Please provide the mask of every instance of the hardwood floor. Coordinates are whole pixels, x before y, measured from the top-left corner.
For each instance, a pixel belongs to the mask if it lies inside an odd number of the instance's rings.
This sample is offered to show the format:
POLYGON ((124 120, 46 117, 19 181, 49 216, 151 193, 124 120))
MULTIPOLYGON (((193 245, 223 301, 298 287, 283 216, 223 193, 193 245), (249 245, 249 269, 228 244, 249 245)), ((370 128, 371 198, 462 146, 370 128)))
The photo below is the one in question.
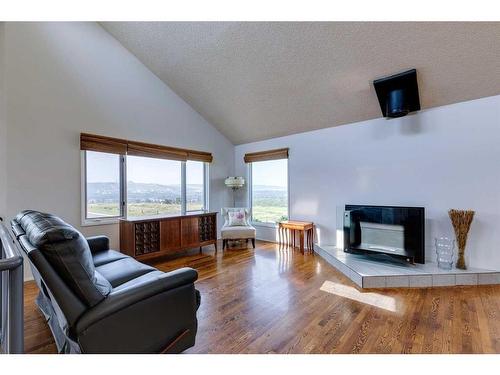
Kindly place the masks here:
MULTIPOLYGON (((199 328, 196 345, 186 353, 500 353, 500 286, 460 287, 417 289, 393 289, 361 291, 317 255, 302 255, 298 250, 280 249, 275 244, 258 241, 256 250, 231 248, 223 252, 219 250, 215 258, 212 248, 170 260, 152 263, 162 271, 169 271, 182 266, 191 266, 199 271, 199 279, 196 285, 203 297, 198 313, 199 328)), ((26 352, 47 353, 56 352, 48 326, 33 303, 38 289, 33 283, 27 283, 25 315, 26 352)))

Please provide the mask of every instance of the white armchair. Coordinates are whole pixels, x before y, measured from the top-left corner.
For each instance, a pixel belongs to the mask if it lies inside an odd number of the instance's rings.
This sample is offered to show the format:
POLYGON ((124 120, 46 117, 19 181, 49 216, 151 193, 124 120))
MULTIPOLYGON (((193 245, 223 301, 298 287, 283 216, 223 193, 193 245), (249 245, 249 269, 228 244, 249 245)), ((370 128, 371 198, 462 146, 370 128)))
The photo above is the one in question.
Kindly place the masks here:
POLYGON ((228 242, 232 240, 246 240, 247 244, 249 239, 251 239, 253 248, 255 248, 256 229, 249 224, 249 213, 248 209, 244 208, 221 208, 221 214, 224 219, 224 224, 221 230, 221 237, 223 241, 223 250, 228 246, 228 242), (229 218, 229 212, 233 212, 242 211, 242 209, 245 213, 245 219, 246 225, 237 225, 231 226, 229 218))

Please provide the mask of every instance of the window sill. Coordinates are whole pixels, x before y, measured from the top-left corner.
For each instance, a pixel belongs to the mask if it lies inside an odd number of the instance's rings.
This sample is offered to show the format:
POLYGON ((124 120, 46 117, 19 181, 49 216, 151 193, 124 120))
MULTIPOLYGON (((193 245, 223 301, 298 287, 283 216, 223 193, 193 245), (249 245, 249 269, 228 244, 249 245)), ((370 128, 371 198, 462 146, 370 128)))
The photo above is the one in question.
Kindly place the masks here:
POLYGON ((96 226, 117 224, 120 222, 120 218, 110 218, 108 219, 86 219, 82 220, 81 226, 84 227, 96 226))
POLYGON ((270 223, 256 222, 251 222, 251 225, 255 227, 259 227, 274 228, 278 228, 278 224, 274 223, 270 223))

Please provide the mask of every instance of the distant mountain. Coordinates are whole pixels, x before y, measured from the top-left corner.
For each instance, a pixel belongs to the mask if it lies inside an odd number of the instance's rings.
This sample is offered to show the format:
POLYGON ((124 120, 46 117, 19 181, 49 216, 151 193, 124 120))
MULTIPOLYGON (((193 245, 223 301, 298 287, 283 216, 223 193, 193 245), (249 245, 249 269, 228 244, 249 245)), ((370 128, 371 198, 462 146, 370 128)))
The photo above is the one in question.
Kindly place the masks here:
MULTIPOLYGON (((127 185, 128 190, 127 195, 128 202, 179 202, 181 194, 180 189, 180 185, 167 185, 147 183, 139 183, 128 180, 127 185)), ((87 198, 92 203, 104 203, 116 201, 119 194, 119 184, 108 182, 95 182, 87 184, 87 198)), ((286 188, 278 186, 254 185, 253 190, 254 199, 278 201, 286 201, 286 188)), ((199 184, 187 184, 186 189, 187 201, 200 199, 203 192, 203 185, 199 184)))
POLYGON ((255 205, 261 204, 269 206, 279 206, 286 205, 287 199, 287 191, 286 187, 279 186, 261 185, 254 185, 252 195, 253 195, 252 199, 255 205))
POLYGON ((119 183, 101 182, 95 183, 87 183, 87 199, 96 203, 100 203, 110 201, 115 201, 117 196, 119 196, 119 183))
POLYGON ((281 186, 263 185, 253 185, 253 190, 256 191, 285 191, 287 190, 286 187, 281 186))

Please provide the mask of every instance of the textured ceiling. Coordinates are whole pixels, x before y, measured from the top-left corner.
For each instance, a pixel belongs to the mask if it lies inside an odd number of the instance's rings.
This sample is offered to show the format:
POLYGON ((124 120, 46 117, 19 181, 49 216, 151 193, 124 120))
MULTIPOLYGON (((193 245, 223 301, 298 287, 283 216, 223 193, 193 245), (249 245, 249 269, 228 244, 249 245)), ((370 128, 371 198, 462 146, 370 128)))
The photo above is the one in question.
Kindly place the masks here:
POLYGON ((127 22, 109 23, 100 23, 106 29, 171 88, 234 143, 238 144, 381 117, 381 113, 372 84, 373 79, 412 68, 417 68, 422 109, 478 98, 500 94, 500 23, 414 23, 334 22, 320 23, 298 22, 275 23, 235 22, 127 22))

